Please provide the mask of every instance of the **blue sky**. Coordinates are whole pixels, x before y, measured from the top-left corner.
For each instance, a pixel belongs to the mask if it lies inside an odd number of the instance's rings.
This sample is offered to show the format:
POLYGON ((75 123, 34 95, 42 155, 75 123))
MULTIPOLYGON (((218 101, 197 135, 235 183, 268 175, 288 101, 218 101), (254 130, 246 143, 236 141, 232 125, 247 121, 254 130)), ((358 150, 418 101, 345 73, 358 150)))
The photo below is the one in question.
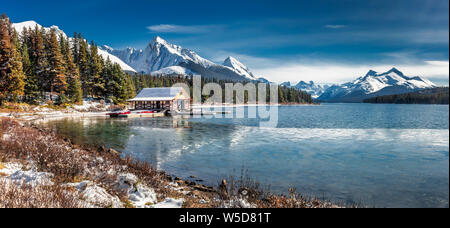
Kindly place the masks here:
POLYGON ((231 54, 250 67, 258 76, 263 76, 275 81, 287 81, 312 80, 323 83, 340 83, 353 79, 366 73, 370 69, 386 71, 394 65, 408 74, 426 76, 438 84, 448 84, 449 40, 449 0, 367 0, 361 1, 335 0, 302 1, 268 0, 188 1, 184 0, 158 1, 118 0, 82 1, 44 1, 11 1, 2 4, 0 11, 7 14, 15 22, 33 20, 45 26, 57 25, 69 35, 76 31, 81 32, 90 40, 117 48, 131 47, 144 48, 156 34, 171 42, 192 49, 202 56, 219 63, 231 54))

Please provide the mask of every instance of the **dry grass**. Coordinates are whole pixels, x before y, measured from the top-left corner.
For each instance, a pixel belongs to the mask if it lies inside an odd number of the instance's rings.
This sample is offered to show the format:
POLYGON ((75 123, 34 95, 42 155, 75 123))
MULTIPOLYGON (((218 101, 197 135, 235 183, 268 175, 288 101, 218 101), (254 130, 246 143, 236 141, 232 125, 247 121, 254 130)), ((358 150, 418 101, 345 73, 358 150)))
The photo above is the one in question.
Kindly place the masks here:
POLYGON ((49 186, 42 186, 32 187, 28 185, 23 185, 19 186, 15 184, 11 184, 5 181, 0 180, 0 208, 82 208, 84 204, 79 198, 77 194, 69 189, 57 185, 49 186))
MULTIPOLYGON (((38 172, 54 173, 53 181, 58 185, 66 183, 75 183, 85 180, 90 180, 100 185, 104 188, 112 195, 118 196, 123 202, 127 201, 126 193, 118 191, 116 186, 119 173, 131 173, 137 176, 140 182, 152 188, 163 197, 171 195, 176 195, 176 192, 166 188, 169 178, 164 172, 159 172, 155 170, 147 163, 137 161, 129 157, 122 158, 118 152, 111 149, 101 148, 94 148, 87 146, 82 147, 77 145, 72 144, 70 140, 62 138, 51 132, 29 126, 22 126, 22 124, 14 120, 7 118, 0 118, 0 133, 9 135, 6 140, 0 137, 0 161, 7 162, 18 162, 25 165, 32 161, 38 172)), ((2 186, 4 192, 8 192, 8 194, 15 194, 19 197, 26 197, 33 193, 37 193, 26 188, 15 188, 2 186), (23 194, 18 192, 24 190, 23 194)), ((59 190, 50 188, 45 191, 59 190)), ((48 207, 44 203, 41 207, 48 207)), ((42 188, 38 191, 42 192, 42 188)))
POLYGON ((218 206, 231 207, 242 207, 243 205, 238 203, 230 204, 230 201, 244 200, 247 203, 253 207, 260 208, 338 208, 339 206, 324 199, 319 200, 318 198, 308 197, 304 195, 297 193, 295 188, 289 189, 289 195, 277 194, 270 193, 270 185, 264 188, 256 181, 251 178, 248 174, 248 170, 242 169, 241 175, 237 180, 235 177, 231 177, 226 180, 223 180, 219 185, 218 193, 221 200, 218 206))
POLYGON ((62 138, 54 133, 25 124, 25 125, 9 118, 0 118, 0 162, 19 162, 25 165, 32 162, 39 172, 45 172, 54 174, 54 186, 46 187, 14 186, 0 182, 0 207, 84 207, 69 189, 62 187, 63 183, 76 183, 86 179, 99 184, 108 191, 111 195, 118 196, 123 203, 129 202, 125 193, 120 191, 115 187, 119 173, 131 173, 137 176, 140 182, 152 188, 157 192, 160 199, 169 198, 184 198, 183 207, 192 208, 233 207, 243 207, 246 205, 231 203, 244 200, 247 206, 262 208, 314 208, 335 207, 337 206, 326 201, 302 196, 291 189, 289 196, 271 194, 269 188, 264 189, 256 182, 251 179, 246 172, 242 172, 241 177, 237 179, 230 178, 219 185, 218 190, 189 181, 177 180, 178 189, 169 188, 169 183, 174 183, 170 176, 154 169, 147 163, 137 161, 130 157, 123 157, 116 151, 102 147, 98 148, 75 145, 68 139, 62 138), (5 140, 3 135, 8 135, 5 140))

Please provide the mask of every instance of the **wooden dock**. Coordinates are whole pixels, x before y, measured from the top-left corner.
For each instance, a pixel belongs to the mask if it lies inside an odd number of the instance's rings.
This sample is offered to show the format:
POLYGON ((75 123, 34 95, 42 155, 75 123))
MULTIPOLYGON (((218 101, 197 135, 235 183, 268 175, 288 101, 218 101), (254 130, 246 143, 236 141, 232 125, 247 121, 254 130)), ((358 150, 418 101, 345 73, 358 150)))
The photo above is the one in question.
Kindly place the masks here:
POLYGON ((191 116, 202 116, 215 115, 219 115, 230 114, 233 112, 229 111, 216 111, 212 112, 210 111, 196 111, 190 110, 192 111, 176 112, 171 112, 171 115, 191 116))
POLYGON ((165 112, 155 112, 137 111, 126 111, 124 112, 115 113, 110 113, 106 115, 110 115, 111 118, 158 118, 166 116, 165 112))
POLYGON ((161 112, 163 113, 152 113, 136 114, 130 114, 122 116, 118 116, 121 118, 156 118, 165 117, 165 113, 161 112))

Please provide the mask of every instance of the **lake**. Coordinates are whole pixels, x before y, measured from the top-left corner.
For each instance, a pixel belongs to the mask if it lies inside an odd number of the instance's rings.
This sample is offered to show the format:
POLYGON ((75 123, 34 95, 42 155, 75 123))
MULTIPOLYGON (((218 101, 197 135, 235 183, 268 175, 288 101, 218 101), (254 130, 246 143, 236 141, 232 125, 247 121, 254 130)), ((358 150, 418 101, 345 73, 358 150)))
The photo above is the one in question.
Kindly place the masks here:
MULTIPOLYGON (((312 196, 324 197, 335 202, 352 204, 357 203, 371 207, 449 207, 449 105, 345 104, 324 104, 319 106, 279 106, 278 126, 274 128, 259 128, 259 119, 243 118, 231 119, 203 117, 183 119, 175 118, 115 120, 101 118, 57 120, 47 123, 61 134, 70 137, 77 143, 87 143, 115 148, 124 154, 150 163, 157 168, 179 177, 186 178, 193 176, 203 180, 205 184, 216 185, 218 181, 231 175, 239 177, 242 170, 248 170, 249 176, 278 193, 286 193, 290 187, 295 187, 297 191, 312 196)), ((248 107, 239 107, 234 110, 242 109, 247 112, 248 107)))

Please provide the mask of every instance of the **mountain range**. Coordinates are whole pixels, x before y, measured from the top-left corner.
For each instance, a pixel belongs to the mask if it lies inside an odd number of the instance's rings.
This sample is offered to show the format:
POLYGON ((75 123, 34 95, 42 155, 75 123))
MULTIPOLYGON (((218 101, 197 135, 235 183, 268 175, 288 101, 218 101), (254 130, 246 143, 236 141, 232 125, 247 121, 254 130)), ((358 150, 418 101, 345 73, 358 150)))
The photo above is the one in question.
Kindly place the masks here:
MULTIPOLYGON (((129 48, 118 50, 105 45, 98 48, 99 53, 104 59, 108 58, 114 63, 119 64, 124 71, 131 73, 139 73, 155 75, 201 75, 205 78, 220 80, 235 81, 248 81, 270 83, 267 79, 256 77, 249 69, 249 68, 235 58, 231 57, 226 58, 222 64, 218 64, 202 57, 193 51, 170 43, 158 36, 156 36, 148 45, 144 50, 129 48)), ((378 73, 371 70, 364 76, 360 77, 354 81, 339 85, 327 86, 329 85, 318 85, 311 81, 309 83, 301 81, 293 87, 289 81, 280 85, 308 92, 315 99, 326 102, 361 102, 365 99, 380 96, 412 92, 424 89, 434 88, 437 86, 428 80, 418 76, 414 77, 407 77, 402 72, 395 68, 383 73, 378 73)), ((12 24, 19 34, 26 28, 44 27, 33 21, 12 24)), ((58 26, 52 26, 44 29, 47 31, 54 29, 58 35, 62 35, 68 37, 58 26)))
POLYGON ((318 100, 326 102, 361 102, 365 99, 374 97, 412 92, 437 87, 432 82, 424 78, 418 76, 412 77, 405 76, 402 72, 395 68, 392 69, 384 73, 379 73, 371 70, 364 76, 362 76, 351 82, 340 85, 334 85, 327 89, 318 99, 318 100))
POLYGON ((290 82, 286 82, 279 84, 282 86, 284 86, 290 88, 294 88, 298 90, 304 91, 311 95, 312 99, 316 99, 322 95, 330 86, 328 85, 320 85, 316 84, 312 81, 309 82, 309 83, 302 81, 299 82, 299 83, 293 86, 290 82))
POLYGON ((156 36, 144 50, 138 50, 133 48, 129 48, 121 50, 116 50, 108 46, 101 46, 103 50, 111 54, 116 56, 140 73, 158 75, 182 74, 187 75, 199 74, 206 78, 212 78, 220 80, 245 81, 256 81, 258 80, 246 66, 233 57, 229 57, 221 64, 217 64, 200 56, 193 51, 170 43, 158 36, 156 36))

